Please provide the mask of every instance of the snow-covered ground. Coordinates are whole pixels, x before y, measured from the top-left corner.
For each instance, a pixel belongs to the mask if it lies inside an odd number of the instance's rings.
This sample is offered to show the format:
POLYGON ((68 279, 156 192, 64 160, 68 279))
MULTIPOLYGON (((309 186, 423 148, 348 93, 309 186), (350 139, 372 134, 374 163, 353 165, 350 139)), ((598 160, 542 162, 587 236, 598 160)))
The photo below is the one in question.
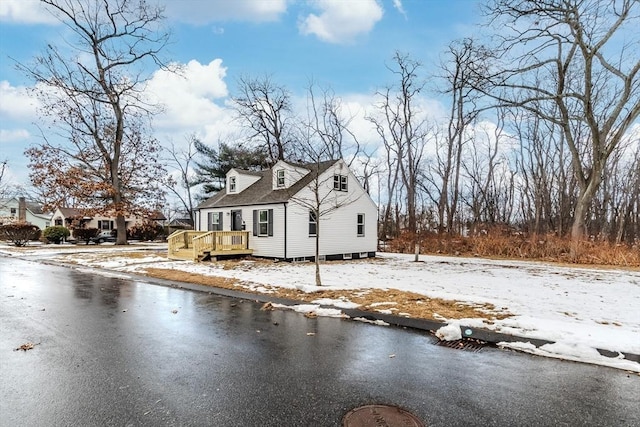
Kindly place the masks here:
MULTIPOLYGON (((323 283, 322 289, 365 289, 372 288, 405 290, 430 297, 472 303, 490 303, 514 315, 488 324, 481 318, 455 320, 443 319, 451 326, 440 333, 447 338, 455 338, 454 326, 461 324, 524 337, 522 342, 503 345, 537 354, 610 366, 640 373, 640 363, 624 359, 622 355, 617 358, 601 356, 595 349, 640 354, 640 271, 559 266, 543 263, 432 256, 421 256, 418 263, 413 262, 413 255, 380 253, 377 260, 324 263, 321 268, 323 283), (537 338, 556 342, 537 348, 527 342, 526 338, 537 338)), ((118 251, 131 251, 132 247, 124 248, 103 246, 83 252, 37 248, 20 251, 4 246, 0 251, 28 258, 46 258, 93 267, 99 267, 123 273, 140 271, 149 266, 238 279, 248 284, 249 288, 257 290, 266 285, 294 288, 307 292, 318 290, 314 285, 314 265, 310 263, 246 263, 247 268, 226 269, 213 263, 196 263, 170 260, 152 253, 142 257, 119 256, 118 251)), ((346 308, 356 304, 343 300, 317 301, 315 306, 303 305, 305 312, 316 308, 319 314, 336 315, 336 310, 320 310, 320 304, 346 308)), ((386 305, 380 300, 381 309, 386 305)))

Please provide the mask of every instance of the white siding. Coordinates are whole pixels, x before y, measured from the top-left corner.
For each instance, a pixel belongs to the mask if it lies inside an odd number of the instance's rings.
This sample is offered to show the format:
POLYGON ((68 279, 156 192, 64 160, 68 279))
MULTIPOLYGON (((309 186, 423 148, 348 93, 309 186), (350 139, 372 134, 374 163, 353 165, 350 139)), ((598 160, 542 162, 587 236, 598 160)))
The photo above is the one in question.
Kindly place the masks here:
POLYGON ((237 194, 241 192, 253 184, 261 178, 255 175, 243 174, 232 168, 226 175, 227 183, 227 192, 229 195, 229 185, 228 187, 229 179, 232 176, 236 178, 236 190, 232 194, 237 194))
POLYGON ((284 188, 288 188, 294 184, 310 172, 308 169, 293 166, 281 160, 276 163, 272 169, 272 189, 275 190, 284 188), (284 170, 285 182, 285 187, 277 187, 277 170, 284 170))
POLYGON ((208 213, 213 212, 218 212, 222 213, 223 223, 223 230, 227 231, 231 229, 231 210, 242 210, 242 219, 245 225, 245 230, 249 232, 249 248, 254 250, 254 255, 258 256, 278 258, 284 258, 284 204, 268 205, 233 207, 205 209, 200 210, 200 220, 197 224, 197 231, 207 231, 207 223, 208 213), (253 236, 253 210, 273 209, 273 236, 253 236))
MULTIPOLYGON (((223 230, 231 230, 231 211, 241 209, 246 231, 249 231, 249 247, 254 250, 254 255, 267 257, 288 259, 315 256, 315 237, 309 237, 309 204, 314 198, 313 192, 307 186, 286 204, 279 204, 201 209, 196 224, 196 230, 207 231, 207 213, 212 212, 222 212, 223 220, 223 230), (273 209, 273 236, 253 236, 253 210, 273 209), (286 253, 285 250, 285 233, 286 235, 286 253)), ((320 255, 332 255, 368 252, 375 252, 377 248, 377 208, 344 162, 340 161, 322 175, 319 180, 322 188, 321 194, 328 197, 323 209, 331 205, 331 201, 342 205, 335 211, 321 215, 319 219, 320 246, 320 255), (335 174, 348 175, 348 191, 333 191, 333 178, 335 174), (365 214, 365 236, 358 236, 357 218, 358 214, 365 214)), ((288 166, 284 161, 277 165, 288 166)), ((296 173, 301 173, 295 169, 289 169, 296 173)), ((277 177, 274 172, 274 184, 277 177)))
POLYGON ((250 248, 254 250, 254 255, 277 258, 284 258, 284 235, 285 231, 284 214, 284 204, 275 204, 269 205, 253 206, 245 208, 248 212, 247 230, 250 232, 249 237, 249 242, 250 248), (273 209, 273 236, 254 236, 252 231, 253 229, 253 210, 269 209, 273 209))
MULTIPOLYGON (((330 191, 334 192, 329 197, 337 197, 337 202, 344 204, 332 212, 322 215, 319 219, 320 255, 332 255, 348 253, 375 252, 377 248, 377 208, 358 182, 354 175, 349 172, 345 164, 341 170, 338 163, 334 168, 329 170, 319 178, 323 188, 323 195, 330 191), (348 192, 333 191, 333 174, 348 174, 348 192), (360 213, 365 215, 365 235, 360 237, 357 234, 357 215, 360 213)), ((288 231, 287 258, 310 257, 315 255, 315 237, 309 237, 308 230, 308 216, 309 208, 299 201, 310 201, 313 195, 312 191, 307 188, 301 191, 289 204, 288 211, 288 231)), ((329 207, 328 202, 324 207, 329 207)))

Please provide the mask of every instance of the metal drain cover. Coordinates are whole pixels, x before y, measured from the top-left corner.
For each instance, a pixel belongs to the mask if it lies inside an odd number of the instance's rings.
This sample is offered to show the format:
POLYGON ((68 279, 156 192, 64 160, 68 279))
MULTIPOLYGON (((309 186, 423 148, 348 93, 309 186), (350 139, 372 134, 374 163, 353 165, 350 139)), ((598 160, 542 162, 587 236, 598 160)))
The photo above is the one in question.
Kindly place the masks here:
POLYGON ((435 345, 442 346, 457 349, 476 352, 480 351, 486 344, 481 341, 472 339, 462 339, 458 340, 448 341, 442 340, 438 341, 435 345))
POLYGON ((386 405, 366 405, 352 410, 345 415, 343 419, 343 427, 426 427, 417 417, 405 410, 398 407, 386 405))

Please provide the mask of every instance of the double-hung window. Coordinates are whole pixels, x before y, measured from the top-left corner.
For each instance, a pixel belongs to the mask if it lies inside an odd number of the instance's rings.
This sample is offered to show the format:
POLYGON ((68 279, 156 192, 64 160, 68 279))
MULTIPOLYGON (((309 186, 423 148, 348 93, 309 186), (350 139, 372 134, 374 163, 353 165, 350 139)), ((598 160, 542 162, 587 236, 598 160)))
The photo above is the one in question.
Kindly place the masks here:
POLYGON ((211 212, 209 213, 208 214, 208 231, 220 231, 224 228, 222 228, 223 224, 223 219, 222 212, 211 212))
POLYGON ((334 181, 333 186, 334 190, 347 192, 348 190, 348 177, 345 175, 334 175, 334 181))
POLYGON ((273 209, 261 209, 259 210, 253 210, 253 235, 261 237, 269 236, 273 236, 273 209))
POLYGON ((113 228, 113 221, 107 220, 98 220, 98 229, 103 230, 112 230, 113 228))
POLYGON ((230 178, 229 176, 229 192, 236 192, 236 178, 235 176, 231 176, 230 178))
POLYGON ((268 214, 268 210, 260 210, 259 213, 259 221, 258 219, 259 230, 258 235, 261 236, 267 236, 268 234, 268 225, 269 219, 268 214))
POLYGON ((309 210, 309 222, 308 226, 309 234, 310 237, 317 236, 317 216, 315 211, 313 210, 309 210))
POLYGON ((362 238, 365 234, 365 214, 363 213, 358 213, 357 216, 357 236, 362 238))
POLYGON ((277 177, 277 186, 278 188, 282 188, 285 187, 285 171, 284 169, 280 169, 276 171, 277 177))

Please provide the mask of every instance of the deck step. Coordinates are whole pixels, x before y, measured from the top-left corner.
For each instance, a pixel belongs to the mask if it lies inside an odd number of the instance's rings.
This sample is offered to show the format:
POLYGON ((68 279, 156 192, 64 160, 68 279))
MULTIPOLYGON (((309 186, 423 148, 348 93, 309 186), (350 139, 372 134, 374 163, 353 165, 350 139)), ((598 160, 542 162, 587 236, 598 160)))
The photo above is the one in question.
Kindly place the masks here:
POLYGON ((254 251, 251 249, 239 249, 216 251, 205 251, 202 253, 195 256, 194 255, 193 249, 189 248, 190 249, 182 248, 184 249, 175 250, 168 254, 168 258, 178 260, 189 260, 194 261, 198 260, 200 261, 212 259, 218 256, 226 256, 235 255, 239 256, 244 255, 251 255, 254 251))

